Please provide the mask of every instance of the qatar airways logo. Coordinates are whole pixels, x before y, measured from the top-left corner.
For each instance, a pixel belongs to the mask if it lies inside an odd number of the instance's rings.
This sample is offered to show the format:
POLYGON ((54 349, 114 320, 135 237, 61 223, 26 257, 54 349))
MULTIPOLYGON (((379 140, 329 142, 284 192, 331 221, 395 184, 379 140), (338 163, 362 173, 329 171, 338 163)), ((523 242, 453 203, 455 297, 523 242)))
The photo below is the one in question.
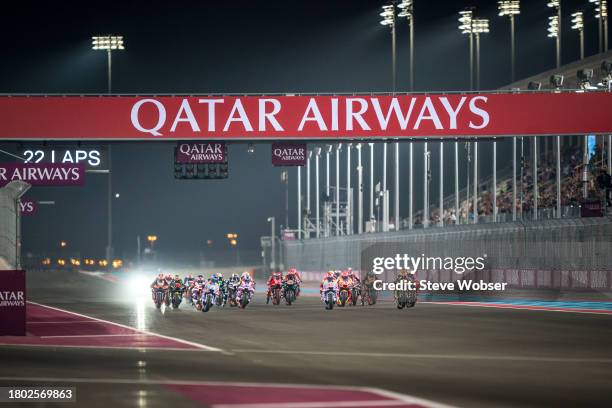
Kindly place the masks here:
POLYGON ((0 291, 0 307, 24 307, 25 305, 24 291, 0 291))
POLYGON ((281 133, 291 136, 310 135, 325 132, 351 132, 364 135, 391 134, 397 132, 407 136, 417 132, 432 131, 432 135, 449 130, 471 131, 486 129, 490 122, 490 116, 487 109, 488 97, 483 95, 465 96, 418 96, 377 97, 287 97, 271 98, 265 97, 221 98, 183 98, 178 105, 173 99, 155 98, 140 99, 131 108, 131 123, 137 131, 157 137, 191 134, 226 134, 239 132, 246 135, 275 134, 281 133))

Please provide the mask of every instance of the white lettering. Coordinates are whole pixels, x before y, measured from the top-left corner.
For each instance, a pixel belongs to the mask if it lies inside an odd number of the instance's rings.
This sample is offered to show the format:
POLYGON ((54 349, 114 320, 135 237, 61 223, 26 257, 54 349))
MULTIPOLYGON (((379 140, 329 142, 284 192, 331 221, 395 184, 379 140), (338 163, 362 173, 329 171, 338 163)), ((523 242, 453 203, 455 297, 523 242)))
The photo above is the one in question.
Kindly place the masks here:
POLYGON ((468 127, 475 129, 481 129, 486 127, 489 123, 490 118, 488 112, 476 106, 476 100, 482 100, 485 104, 488 98, 485 96, 476 96, 470 100, 469 105, 470 111, 476 115, 482 118, 482 125, 475 125, 471 120, 468 127))
POLYGON ((131 111, 131 121, 134 127, 140 132, 149 133, 154 136, 163 136, 159 131, 163 126, 166 120, 166 112, 165 108, 162 103, 154 99, 142 99, 135 103, 131 111), (156 125, 153 127, 148 129, 143 127, 140 123, 139 118, 139 111, 141 106, 146 103, 151 103, 155 105, 157 109, 158 113, 158 119, 156 125))
POLYGON ((246 131, 251 132, 254 130, 249 120, 242 103, 240 99, 236 99, 234 105, 227 121, 225 125, 223 130, 225 133, 229 128, 232 122, 241 122, 246 131), (237 117, 235 116, 236 112, 238 115, 237 117))
POLYGON ((170 130, 171 132, 175 132, 177 126, 179 122, 188 122, 191 126, 193 132, 200 132, 200 128, 196 120, 192 110, 187 99, 183 99, 181 105, 173 123, 170 130), (180 116, 184 113, 185 117, 180 116))
POLYGON ((279 113, 281 109, 280 101, 276 99, 259 99, 259 131, 266 131, 266 121, 269 121, 270 123, 276 131, 282 131, 284 130, 274 116, 279 113), (272 112, 266 112, 266 105, 268 102, 273 104, 273 108, 272 112))
POLYGON ((327 126, 324 121, 315 99, 311 97, 309 103, 298 128, 298 131, 303 131, 304 126, 306 121, 315 121, 321 131, 328 131, 327 126))

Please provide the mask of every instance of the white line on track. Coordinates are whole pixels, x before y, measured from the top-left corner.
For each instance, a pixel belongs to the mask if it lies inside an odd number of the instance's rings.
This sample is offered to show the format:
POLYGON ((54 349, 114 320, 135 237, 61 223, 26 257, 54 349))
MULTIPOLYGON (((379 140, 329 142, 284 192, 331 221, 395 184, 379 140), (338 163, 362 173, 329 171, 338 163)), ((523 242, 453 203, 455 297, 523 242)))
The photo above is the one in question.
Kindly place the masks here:
MULTIPOLYGON (((279 388, 290 388, 313 389, 335 390, 356 391, 369 392, 407 404, 419 404, 424 405, 430 408, 454 408, 453 406, 436 402, 421 398, 377 388, 370 387, 306 384, 272 383, 234 382, 204 381, 172 380, 132 379, 104 378, 72 378, 50 377, 0 377, 0 381, 22 382, 53 383, 64 383, 68 384, 75 383, 101 384, 154 385, 175 385, 198 386, 219 386, 242 387, 279 388)), ((227 405, 227 407, 238 408, 240 405, 227 405)), ((270 404, 266 404, 265 407, 270 407, 270 404)), ((218 404, 215 408, 219 408, 218 404)))
POLYGON ((79 335, 61 335, 41 336, 38 337, 42 338, 88 338, 111 337, 136 337, 149 336, 148 334, 140 333, 135 334, 101 334, 79 335))
POLYGON ((326 356, 344 356, 367 357, 399 358, 416 359, 464 360, 487 360, 541 362, 576 363, 595 363, 612 364, 612 358, 588 358, 556 357, 522 356, 492 355, 449 354, 431 354, 409 353, 373 353, 353 352, 321 351, 279 350, 251 349, 232 349, 231 351, 237 354, 244 353, 253 354, 257 353, 266 354, 280 354, 326 356))
POLYGON ((125 328, 136 331, 140 333, 146 334, 163 338, 188 345, 207 351, 224 352, 222 349, 209 346, 173 337, 151 332, 144 330, 137 329, 133 327, 102 319, 97 318, 74 312, 50 306, 30 301, 28 303, 54 310, 74 315, 79 317, 109 324, 119 327, 125 328))
POLYGON ((323 401, 315 402, 302 402, 280 403, 262 403, 218 404, 212 405, 212 408, 341 408, 345 407, 349 408, 366 407, 402 406, 408 405, 405 401, 397 400, 361 400, 359 401, 331 401, 327 402, 323 401))
POLYGON ((0 339, 0 346, 5 347, 12 347, 17 348, 21 347, 28 348, 53 348, 82 349, 93 349, 130 350, 135 350, 151 352, 156 351, 173 351, 196 352, 202 351, 198 349, 180 348, 173 347, 151 346, 106 346, 102 345, 98 346, 76 345, 67 345, 45 344, 30 344, 26 343, 22 344, 14 343, 2 343, 0 339))
POLYGON ((94 323, 90 320, 72 320, 68 321, 39 321, 27 322, 27 324, 56 324, 75 323, 94 323))
POLYGON ((442 305, 451 306, 463 306, 478 307, 502 309, 507 309, 529 311, 554 312, 585 314, 604 315, 612 316, 609 310, 600 310, 602 311, 595 310, 591 311, 567 309, 555 308, 534 305, 532 306, 527 305, 525 306, 517 306, 506 304, 490 304, 463 302, 448 302, 426 301, 419 303, 424 304, 442 305))

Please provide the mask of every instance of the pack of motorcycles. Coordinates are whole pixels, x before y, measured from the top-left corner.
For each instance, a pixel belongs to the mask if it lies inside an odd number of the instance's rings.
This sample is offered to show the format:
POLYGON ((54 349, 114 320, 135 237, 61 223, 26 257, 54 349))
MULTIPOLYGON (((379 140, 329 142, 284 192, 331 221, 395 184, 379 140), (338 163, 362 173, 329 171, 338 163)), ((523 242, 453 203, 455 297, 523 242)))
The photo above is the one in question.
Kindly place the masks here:
MULTIPOLYGON (((153 291, 153 300, 158 310, 163 304, 167 307, 178 309, 184 298, 198 311, 207 312, 214 306, 223 307, 228 304, 232 307, 246 308, 253 298, 254 288, 250 285, 228 280, 222 283, 210 281, 205 285, 187 287, 181 282, 175 282, 165 287, 155 287, 153 291)), ((376 304, 379 292, 366 283, 352 285, 340 285, 336 287, 327 287, 321 294, 321 298, 325 305, 325 309, 332 310, 335 304, 341 307, 348 305, 356 306, 360 298, 362 306, 376 304)), ((299 285, 296 281, 290 280, 276 283, 272 282, 266 296, 266 305, 271 301, 273 305, 280 305, 282 298, 288 306, 294 303, 300 290, 299 285)), ((395 292, 395 303, 398 309, 414 307, 417 301, 417 290, 404 290, 395 292)))
POLYGON ((222 283, 213 281, 209 281, 204 285, 195 285, 187 287, 181 282, 177 281, 165 286, 155 286, 153 289, 153 299, 155 306, 159 309, 163 305, 177 309, 185 298, 197 311, 207 312, 214 306, 223 307, 227 304, 234 307, 246 308, 251 301, 254 293, 254 289, 251 285, 235 281, 227 280, 222 283))

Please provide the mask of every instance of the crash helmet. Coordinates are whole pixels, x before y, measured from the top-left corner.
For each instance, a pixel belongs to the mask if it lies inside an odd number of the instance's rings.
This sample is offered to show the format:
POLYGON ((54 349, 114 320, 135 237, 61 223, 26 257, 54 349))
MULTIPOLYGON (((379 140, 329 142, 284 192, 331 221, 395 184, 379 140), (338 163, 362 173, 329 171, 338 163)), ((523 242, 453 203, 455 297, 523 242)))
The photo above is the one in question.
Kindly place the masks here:
POLYGON ((235 273, 232 273, 231 278, 232 279, 234 280, 239 278, 239 275, 235 273))
POLYGON ((345 271, 342 271, 341 275, 343 278, 347 278, 351 275, 349 275, 349 271, 348 270, 344 270, 345 271))
POLYGON ((164 279, 164 274, 160 272, 157 277, 159 279, 164 279))
POLYGON ((204 278, 202 274, 198 274, 200 275, 197 275, 197 279, 199 280, 203 280, 204 278))
POLYGON ((335 276, 335 272, 331 270, 327 272, 326 277, 330 278, 329 277, 333 278, 335 276))
POLYGON ((176 280, 180 280, 180 278, 179 274, 175 274, 174 279, 176 280))
POLYGON ((288 271, 287 273, 290 274, 297 274, 297 269, 295 267, 291 267, 288 271))
POLYGON ((215 275, 220 279, 223 279, 223 274, 220 272, 215 275))

